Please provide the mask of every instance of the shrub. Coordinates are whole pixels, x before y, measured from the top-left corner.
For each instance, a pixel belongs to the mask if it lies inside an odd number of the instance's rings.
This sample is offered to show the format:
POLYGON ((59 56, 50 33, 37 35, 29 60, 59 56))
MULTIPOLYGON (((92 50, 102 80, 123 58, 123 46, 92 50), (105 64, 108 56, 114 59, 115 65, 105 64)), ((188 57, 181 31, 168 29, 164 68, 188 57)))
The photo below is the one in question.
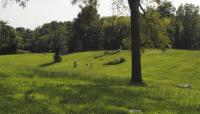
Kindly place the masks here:
POLYGON ((105 51, 104 54, 107 55, 113 55, 121 52, 119 51, 121 50, 118 50, 114 51, 105 51))
POLYGON ((54 62, 61 62, 62 60, 61 56, 59 55, 61 54, 55 53, 54 58, 54 62))
POLYGON ((106 55, 104 54, 96 56, 95 55, 94 59, 97 59, 102 57, 106 55))
POLYGON ((104 65, 115 65, 120 64, 126 61, 125 58, 121 57, 120 59, 116 59, 111 61, 109 61, 103 64, 104 65))
POLYGON ((112 55, 116 54, 120 52, 120 50, 115 50, 117 51, 105 51, 104 54, 100 55, 94 57, 94 59, 97 59, 103 57, 107 55, 112 55))

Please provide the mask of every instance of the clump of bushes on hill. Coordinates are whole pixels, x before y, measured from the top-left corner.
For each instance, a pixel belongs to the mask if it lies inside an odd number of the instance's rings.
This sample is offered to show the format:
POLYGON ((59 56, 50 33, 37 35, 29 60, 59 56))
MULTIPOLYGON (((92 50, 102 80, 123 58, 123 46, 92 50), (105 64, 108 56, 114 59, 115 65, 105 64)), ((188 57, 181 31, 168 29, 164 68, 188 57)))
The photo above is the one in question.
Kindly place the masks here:
POLYGON ((54 58, 53 56, 54 60, 55 63, 63 61, 62 60, 61 55, 59 53, 55 53, 54 58))
POLYGON ((119 51, 121 50, 117 50, 113 51, 105 51, 104 54, 107 55, 113 55, 121 52, 119 51))
POLYGON ((100 55, 96 56, 95 55, 94 59, 97 59, 105 56, 105 54, 100 55))
POLYGON ((121 52, 119 51, 121 50, 117 50, 113 51, 106 51, 101 55, 95 56, 94 59, 97 59, 103 57, 107 55, 113 55, 121 52))
POLYGON ((126 61, 124 57, 121 57, 121 58, 110 61, 107 62, 102 65, 115 65, 120 64, 126 61))

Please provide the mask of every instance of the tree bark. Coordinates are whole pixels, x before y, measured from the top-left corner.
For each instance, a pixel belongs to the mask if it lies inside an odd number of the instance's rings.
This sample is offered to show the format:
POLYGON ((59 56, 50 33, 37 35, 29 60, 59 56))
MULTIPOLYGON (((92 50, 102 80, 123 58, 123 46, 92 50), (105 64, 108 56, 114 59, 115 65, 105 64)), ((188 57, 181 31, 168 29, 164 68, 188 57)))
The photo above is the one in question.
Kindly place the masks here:
POLYGON ((132 72, 131 85, 138 85, 143 84, 141 69, 141 63, 140 46, 140 40, 139 23, 139 10, 140 0, 128 0, 130 8, 131 14, 131 33, 132 49, 132 72))

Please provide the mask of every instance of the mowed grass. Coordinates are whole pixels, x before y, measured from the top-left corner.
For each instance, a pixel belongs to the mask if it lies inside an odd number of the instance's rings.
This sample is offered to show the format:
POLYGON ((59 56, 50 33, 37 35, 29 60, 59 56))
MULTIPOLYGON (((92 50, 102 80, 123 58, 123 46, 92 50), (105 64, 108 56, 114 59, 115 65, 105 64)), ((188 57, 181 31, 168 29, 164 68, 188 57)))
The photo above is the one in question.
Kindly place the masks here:
POLYGON ((125 51, 112 55, 107 55, 94 60, 95 57, 105 53, 102 51, 76 53, 63 56, 63 61, 56 64, 52 63, 53 54, 30 54, 8 55, 0 56, 0 113, 3 114, 128 114, 134 113, 135 110, 147 114, 200 114, 200 51, 172 50, 168 50, 165 54, 158 50, 147 50, 142 56, 142 72, 145 86, 130 86, 129 83, 131 76, 131 54, 129 51, 125 51), (122 57, 126 58, 126 62, 116 65, 102 65, 105 63, 122 57), (192 89, 186 89, 177 87, 176 85, 189 83, 192 85, 192 89), (73 68, 75 60, 77 63, 77 69, 73 68))

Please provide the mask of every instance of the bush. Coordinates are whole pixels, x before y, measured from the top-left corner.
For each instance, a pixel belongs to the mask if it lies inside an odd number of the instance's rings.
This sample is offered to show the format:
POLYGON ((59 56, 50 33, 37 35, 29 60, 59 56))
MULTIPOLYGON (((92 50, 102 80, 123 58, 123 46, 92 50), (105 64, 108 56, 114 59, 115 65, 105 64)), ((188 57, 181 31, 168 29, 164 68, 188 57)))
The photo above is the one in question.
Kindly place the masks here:
POLYGON ((120 59, 115 59, 115 60, 104 63, 103 65, 115 65, 120 64, 126 61, 125 58, 121 57, 120 59))
POLYGON ((112 55, 116 54, 120 52, 120 50, 115 50, 117 51, 105 51, 104 54, 100 55, 94 57, 94 59, 97 59, 103 57, 107 55, 112 55))
POLYGON ((115 51, 106 51, 104 52, 106 56, 107 55, 113 55, 121 52, 119 51, 121 50, 117 50, 115 51))
POLYGON ((60 54, 55 53, 54 58, 54 62, 61 62, 62 60, 61 56, 60 55, 60 54))
POLYGON ((96 56, 95 55, 94 59, 97 59, 105 56, 105 54, 100 55, 96 56))

